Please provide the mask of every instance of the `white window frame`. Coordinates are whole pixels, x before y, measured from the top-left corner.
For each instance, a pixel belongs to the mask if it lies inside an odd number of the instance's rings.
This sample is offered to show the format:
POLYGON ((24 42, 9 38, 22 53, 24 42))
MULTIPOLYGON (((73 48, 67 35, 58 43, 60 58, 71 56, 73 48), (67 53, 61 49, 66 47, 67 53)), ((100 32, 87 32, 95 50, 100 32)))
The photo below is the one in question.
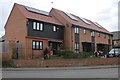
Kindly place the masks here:
POLYGON ((39 49, 39 43, 40 42, 36 41, 36 49, 39 49))
POLYGON ((35 46, 36 42, 34 40, 32 43, 32 48, 35 49, 35 46))
POLYGON ((32 41, 32 49, 35 50, 42 50, 43 48, 43 41, 32 41))
POLYGON ((40 30, 43 31, 43 23, 40 23, 40 30))
POLYGON ((40 49, 43 49, 43 42, 41 41, 40 40, 39 45, 40 49))
POLYGON ((53 26, 53 31, 56 32, 57 31, 57 27, 55 26, 53 26))
POLYGON ((92 31, 91 33, 91 37, 92 35, 94 38, 95 34, 95 31, 92 31))
POLYGON ((35 31, 36 27, 36 22, 33 22, 33 28, 35 31))
POLYGON ((75 49, 79 49, 79 43, 76 43, 75 41, 75 49))
POLYGON ((100 37, 100 32, 98 32, 98 37, 100 37))
POLYGON ((84 29, 84 34, 86 34, 86 29, 84 29))
POLYGON ((79 28, 77 27, 75 27, 74 30, 75 33, 78 34, 79 34, 79 28))
POLYGON ((37 30, 40 30, 40 25, 37 21, 37 30))

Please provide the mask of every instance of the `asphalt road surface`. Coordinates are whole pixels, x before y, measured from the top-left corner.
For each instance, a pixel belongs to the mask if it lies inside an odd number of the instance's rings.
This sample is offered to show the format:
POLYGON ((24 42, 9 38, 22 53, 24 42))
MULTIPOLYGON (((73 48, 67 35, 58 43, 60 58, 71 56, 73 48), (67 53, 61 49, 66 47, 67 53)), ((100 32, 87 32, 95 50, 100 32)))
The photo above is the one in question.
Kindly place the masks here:
POLYGON ((2 72, 2 77, 5 78, 118 78, 118 68, 87 68, 83 69, 79 68, 73 68, 75 67, 68 69, 63 69, 65 68, 61 69, 36 69, 30 70, 32 69, 23 70, 25 69, 21 70, 6 70, 2 72))

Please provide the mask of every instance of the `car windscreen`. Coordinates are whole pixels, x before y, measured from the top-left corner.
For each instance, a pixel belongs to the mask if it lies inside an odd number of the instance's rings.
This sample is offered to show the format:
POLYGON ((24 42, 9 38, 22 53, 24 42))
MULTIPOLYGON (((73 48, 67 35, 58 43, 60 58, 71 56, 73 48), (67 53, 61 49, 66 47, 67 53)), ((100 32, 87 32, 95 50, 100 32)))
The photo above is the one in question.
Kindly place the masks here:
POLYGON ((108 53, 114 53, 114 49, 113 49, 108 53))
POLYGON ((119 53, 120 55, 120 49, 115 49, 115 53, 119 53))

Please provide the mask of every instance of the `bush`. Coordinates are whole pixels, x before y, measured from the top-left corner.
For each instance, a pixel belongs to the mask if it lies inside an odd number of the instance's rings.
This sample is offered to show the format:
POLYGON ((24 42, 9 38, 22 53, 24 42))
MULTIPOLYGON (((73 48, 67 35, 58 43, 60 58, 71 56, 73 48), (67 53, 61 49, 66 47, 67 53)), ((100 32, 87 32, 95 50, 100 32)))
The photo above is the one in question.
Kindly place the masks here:
POLYGON ((78 54, 77 54, 72 51, 62 51, 63 58, 78 58, 78 54))
POLYGON ((2 67, 15 67, 14 63, 10 60, 8 61, 2 61, 2 67))
POLYGON ((76 53, 73 51, 64 50, 62 51, 55 51, 55 54, 60 57, 67 58, 88 58, 92 56, 92 58, 94 54, 91 52, 86 52, 76 53))
POLYGON ((63 53, 61 52, 63 51, 58 50, 55 50, 54 53, 54 55, 56 55, 60 57, 60 55, 61 57, 63 53))
POLYGON ((64 50, 62 51, 55 51, 55 55, 60 56, 58 57, 69 58, 78 58, 79 56, 77 55, 80 55, 73 52, 75 51, 64 50))
POLYGON ((92 52, 81 52, 80 54, 80 58, 88 58, 94 55, 92 52))

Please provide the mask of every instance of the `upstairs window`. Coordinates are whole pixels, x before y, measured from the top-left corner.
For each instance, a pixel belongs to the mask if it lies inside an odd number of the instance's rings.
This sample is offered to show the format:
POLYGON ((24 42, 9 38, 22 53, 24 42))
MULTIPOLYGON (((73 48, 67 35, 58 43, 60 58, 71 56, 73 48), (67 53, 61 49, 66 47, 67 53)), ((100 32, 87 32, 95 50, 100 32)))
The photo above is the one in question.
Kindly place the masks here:
POLYGON ((109 34, 108 39, 110 39, 110 35, 109 34))
POLYGON ((40 30, 43 31, 43 25, 44 24, 40 23, 40 30))
POLYGON ((108 39, 108 43, 110 46, 111 42, 110 39, 108 39))
POLYGON ((104 38, 106 38, 106 34, 104 34, 104 38))
POLYGON ((108 44, 111 44, 110 35, 108 35, 108 44))
POLYGON ((53 26, 53 31, 56 32, 57 31, 57 27, 55 26, 53 26))
POLYGON ((86 34, 86 29, 84 29, 84 34, 86 34))
POLYGON ((37 24, 37 30, 40 30, 40 27, 38 21, 37 24))
POLYGON ((33 22, 33 29, 36 30, 43 31, 43 23, 35 22, 33 22))
POLYGON ((33 22, 33 29, 36 29, 36 22, 33 22))
POLYGON ((74 30, 75 33, 78 34, 79 34, 79 28, 75 27, 74 30))
POLYGON ((98 32, 98 37, 100 37, 100 32, 98 32))
POLYGON ((91 33, 92 38, 93 37, 95 36, 95 32, 93 30, 91 33))

